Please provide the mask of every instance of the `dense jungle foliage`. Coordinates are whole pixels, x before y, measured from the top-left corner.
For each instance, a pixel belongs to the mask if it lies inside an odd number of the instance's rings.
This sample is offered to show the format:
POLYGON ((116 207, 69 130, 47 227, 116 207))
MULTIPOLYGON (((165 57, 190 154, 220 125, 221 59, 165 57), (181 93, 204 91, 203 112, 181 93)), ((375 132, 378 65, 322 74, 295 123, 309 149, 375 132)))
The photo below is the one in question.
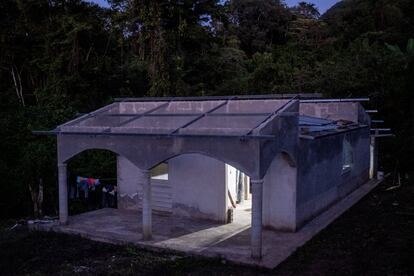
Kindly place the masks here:
MULTIPOLYGON (((200 0, 196 1, 184 0, 108 0, 112 8, 105 8, 79 0, 1 0, 0 5, 0 180, 0 217, 18 217, 31 215, 33 211, 28 186, 36 189, 41 178, 44 184, 44 209, 47 214, 55 214, 57 203, 57 184, 55 138, 33 136, 31 130, 48 130, 80 113, 85 113, 111 102, 114 97, 129 96, 184 96, 319 92, 328 97, 371 97, 368 108, 380 109, 377 118, 386 120, 385 126, 392 128, 397 137, 381 142, 381 163, 384 170, 410 176, 414 162, 413 123, 414 59, 414 3, 410 0, 347 0, 338 3, 321 16, 314 5, 303 2, 290 9, 281 0, 200 0)), ((93 175, 107 176, 115 169, 114 158, 104 154, 84 155, 74 161, 78 168, 93 175)))

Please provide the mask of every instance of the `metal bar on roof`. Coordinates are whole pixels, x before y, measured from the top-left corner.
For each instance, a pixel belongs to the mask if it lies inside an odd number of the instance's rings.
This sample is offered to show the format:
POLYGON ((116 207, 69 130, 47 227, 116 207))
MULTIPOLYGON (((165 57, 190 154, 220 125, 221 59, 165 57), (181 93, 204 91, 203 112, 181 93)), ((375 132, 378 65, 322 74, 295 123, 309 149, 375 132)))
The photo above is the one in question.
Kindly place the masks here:
POLYGON ((166 133, 162 134, 152 133, 134 133, 110 132, 112 133, 106 132, 75 132, 61 131, 56 129, 49 131, 31 131, 35 135, 51 136, 62 135, 81 135, 104 136, 141 136, 164 137, 168 138, 177 137, 201 137, 208 138, 212 137, 227 138, 238 138, 261 139, 268 139, 272 140, 277 137, 274 135, 261 135, 245 137, 243 135, 231 134, 227 135, 217 134, 173 134, 166 133))
POLYGON ((371 131, 391 131, 391 128, 371 128, 371 131))
POLYGON ((251 133, 261 125, 268 120, 273 116, 290 104, 297 96, 295 96, 271 113, 263 120, 247 132, 245 135, 246 136, 250 135, 251 133))
POLYGON ((315 136, 301 134, 300 133, 299 138, 311 140, 314 140, 315 138, 315 136))
POLYGON ((122 122, 116 126, 113 127, 120 127, 127 124, 144 116, 148 114, 156 111, 162 108, 163 107, 167 106, 169 103, 170 102, 166 102, 145 112, 140 114, 136 114, 134 117, 127 120, 123 122, 122 122))
POLYGON ((365 110, 366 113, 378 113, 378 110, 365 110))
MULTIPOLYGON (((175 117, 179 117, 184 116, 182 117, 189 116, 196 116, 201 114, 199 113, 157 113, 153 114, 146 114, 143 116, 148 117, 169 117, 167 116, 175 117)), ((127 117, 136 116, 139 114, 133 113, 124 113, 122 114, 110 114, 104 115, 102 116, 119 117, 127 117)), ((139 115, 144 115, 142 114, 141 114, 139 115)))
POLYGON ((397 135, 393 134, 374 134, 376 135, 371 135, 371 136, 376 138, 387 137, 394 137, 397 135))
MULTIPOLYGON (((148 117, 170 117, 168 116, 175 117, 197 116, 202 114, 204 113, 156 113, 154 114, 146 114, 143 116, 148 117)), ((205 115, 208 116, 266 116, 270 113, 209 113, 205 115)), ((138 114, 129 113, 126 113, 122 114, 106 114, 101 116, 120 117, 128 117, 135 116, 138 114)))
POLYGON ((185 128, 190 125, 194 123, 204 117, 208 114, 216 110, 225 105, 227 105, 228 102, 237 97, 233 97, 233 98, 228 99, 224 102, 220 104, 213 108, 212 108, 206 112, 201 114, 195 118, 186 123, 172 131, 170 134, 173 134, 179 131, 180 129, 185 128))
POLYGON ((304 100, 300 100, 301 103, 322 103, 339 102, 366 102, 371 100, 368 98, 345 98, 343 99, 316 99, 304 100))
POLYGON ((116 106, 117 104, 118 103, 114 103, 107 105, 94 111, 83 115, 79 117, 67 122, 63 124, 58 126, 58 128, 60 127, 73 125, 74 124, 96 116, 100 113, 104 112, 116 106))
POLYGON ((371 120, 371 123, 384 123, 384 120, 371 120))
POLYGON ((266 112, 268 113, 250 113, 245 112, 247 113, 210 113, 206 115, 209 116, 266 116, 270 113, 266 112))
POLYGON ((301 98, 319 98, 323 95, 319 93, 299 93, 297 94, 278 94, 246 95, 224 96, 209 96, 187 97, 152 97, 130 98, 115 98, 114 100, 117 102, 128 102, 135 101, 133 102, 148 101, 197 101, 220 100, 228 100, 233 98, 237 98, 239 100, 249 100, 272 99, 288 99, 294 96, 301 98))

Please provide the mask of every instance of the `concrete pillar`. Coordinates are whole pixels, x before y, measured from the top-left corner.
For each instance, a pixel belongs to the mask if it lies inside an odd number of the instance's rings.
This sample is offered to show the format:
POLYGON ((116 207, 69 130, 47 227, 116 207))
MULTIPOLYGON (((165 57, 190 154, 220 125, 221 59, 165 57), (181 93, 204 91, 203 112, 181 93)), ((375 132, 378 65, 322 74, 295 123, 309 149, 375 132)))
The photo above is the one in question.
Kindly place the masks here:
POLYGON ((151 180, 151 174, 150 170, 143 170, 142 172, 143 176, 142 181, 142 190, 143 194, 142 205, 142 217, 143 221, 142 222, 143 240, 151 240, 152 238, 152 203, 151 180))
POLYGON ((241 171, 237 170, 236 178, 237 188, 237 203, 240 204, 244 202, 244 175, 241 171))
POLYGON ((376 143, 376 138, 375 136, 371 136, 370 151, 370 178, 372 179, 377 177, 378 165, 378 151, 376 143))
POLYGON ((247 175, 244 175, 244 190, 245 188, 244 194, 245 200, 249 200, 250 198, 250 180, 247 175))
POLYGON ((251 254, 252 258, 259 259, 262 257, 262 231, 263 195, 263 179, 258 180, 254 179, 251 179, 252 199, 252 211, 251 234, 251 254))
POLYGON ((58 170, 59 192, 59 219, 61 224, 67 224, 68 220, 68 201, 67 180, 67 165, 64 163, 60 163, 62 164, 58 164, 58 170))

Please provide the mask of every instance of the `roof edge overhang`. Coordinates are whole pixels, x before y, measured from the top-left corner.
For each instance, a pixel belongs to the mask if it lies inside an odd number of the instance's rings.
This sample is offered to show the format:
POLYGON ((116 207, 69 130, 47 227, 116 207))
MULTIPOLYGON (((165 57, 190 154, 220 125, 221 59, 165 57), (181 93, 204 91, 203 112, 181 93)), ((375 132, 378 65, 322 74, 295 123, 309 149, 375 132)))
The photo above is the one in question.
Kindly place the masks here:
POLYGON ((214 137, 221 138, 238 138, 242 140, 252 139, 267 140, 272 140, 278 137, 275 135, 248 135, 230 134, 226 135, 214 134, 179 134, 181 133, 174 134, 152 133, 133 133, 111 132, 78 132, 62 131, 58 129, 46 131, 32 131, 33 134, 39 136, 53 136, 66 135, 101 136, 147 136, 168 138, 183 137, 191 138, 192 137, 199 137, 210 138, 214 137))
POLYGON ((207 96, 185 97, 150 97, 128 98, 114 98, 114 102, 133 102, 137 101, 141 102, 148 101, 193 101, 200 101, 223 100, 255 100, 278 99, 290 99, 294 97, 298 99, 317 99, 322 97, 322 93, 294 93, 290 94, 273 94, 251 95, 245 95, 223 96, 207 96))

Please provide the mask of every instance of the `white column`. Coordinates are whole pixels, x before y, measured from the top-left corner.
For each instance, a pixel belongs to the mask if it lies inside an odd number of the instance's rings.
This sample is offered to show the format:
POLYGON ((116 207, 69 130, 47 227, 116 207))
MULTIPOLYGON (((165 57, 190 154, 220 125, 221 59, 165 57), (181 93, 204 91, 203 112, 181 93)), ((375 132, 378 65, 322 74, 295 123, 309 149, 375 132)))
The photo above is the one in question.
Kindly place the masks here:
POLYGON ((151 240, 152 238, 152 206, 151 179, 151 175, 149 170, 142 170, 143 177, 142 180, 142 189, 143 193, 142 206, 142 217, 143 221, 142 222, 143 240, 151 240))
POLYGON ((378 163, 378 149, 376 143, 376 138, 375 136, 371 136, 370 151, 370 178, 372 179, 377 177, 378 163))
POLYGON ((263 192, 263 179, 258 180, 254 179, 251 179, 252 199, 252 212, 251 235, 251 254, 252 258, 259 259, 262 257, 262 226, 263 192))
POLYGON ((67 224, 68 220, 68 202, 67 181, 67 166, 65 163, 62 163, 58 164, 58 170, 59 192, 59 219, 61 224, 67 224))

